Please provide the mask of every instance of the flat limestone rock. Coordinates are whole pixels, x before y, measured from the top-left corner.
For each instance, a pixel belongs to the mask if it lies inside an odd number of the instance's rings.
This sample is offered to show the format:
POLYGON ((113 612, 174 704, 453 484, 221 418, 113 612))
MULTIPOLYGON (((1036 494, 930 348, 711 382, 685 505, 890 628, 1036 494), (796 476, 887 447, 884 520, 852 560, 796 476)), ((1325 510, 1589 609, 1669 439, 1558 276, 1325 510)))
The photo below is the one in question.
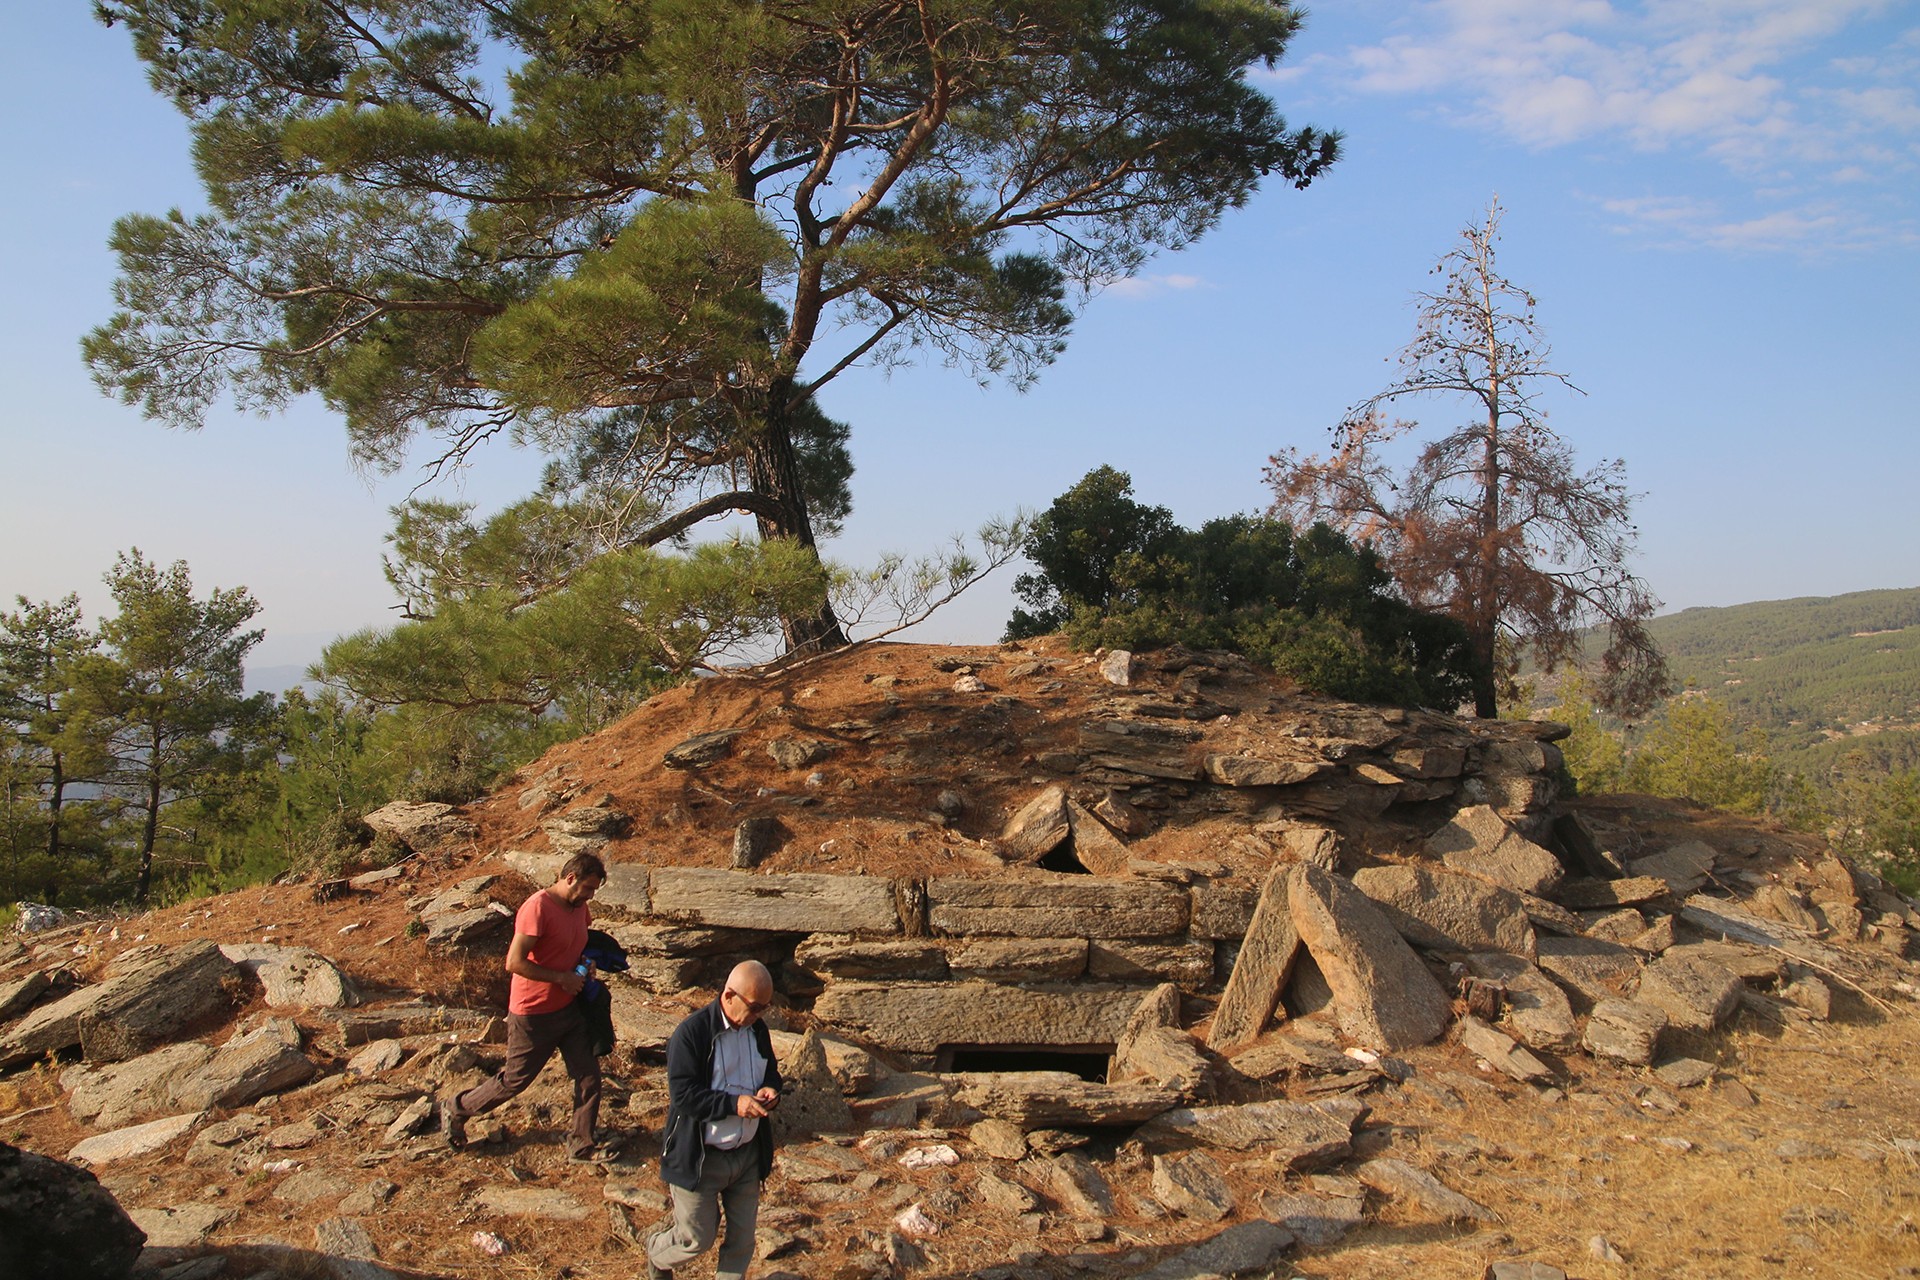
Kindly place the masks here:
POLYGON ((1516 832, 1489 804, 1462 809, 1450 822, 1427 839, 1427 850, 1440 858, 1450 869, 1477 876, 1521 893, 1540 895, 1550 892, 1564 877, 1564 868, 1555 855, 1516 832))
POLYGON ((908 1052, 933 1053, 946 1046, 1052 1046, 1106 1051, 1117 1043, 1140 1000, 1140 988, 1088 984, 1015 986, 971 981, 942 983, 831 982, 814 1003, 815 1017, 879 1046, 908 1052))
POLYGON ((1545 1064, 1515 1043, 1512 1039, 1472 1015, 1460 1019, 1456 1026, 1461 1045, 1510 1077, 1523 1083, 1536 1083, 1550 1080, 1553 1074, 1545 1064))
POLYGON ((1275 1100, 1236 1105, 1172 1109, 1141 1128, 1140 1139, 1148 1144, 1185 1140, 1223 1149, 1242 1151, 1258 1150, 1270 1155, 1275 1163, 1288 1170, 1309 1169, 1337 1162, 1351 1153, 1353 1129, 1368 1112, 1365 1105, 1351 1098, 1337 1097, 1306 1102, 1275 1100))
POLYGON ((108 992, 108 982, 80 987, 57 999, 33 1008, 0 1035, 0 1068, 9 1067, 78 1046, 80 1042, 80 1018, 108 992))
POLYGON ((1638 1066, 1650 1065, 1655 1055, 1660 1035, 1668 1024, 1666 1012, 1652 1005, 1623 999, 1605 999, 1595 1005, 1585 1028, 1582 1043, 1589 1053, 1638 1066))
POLYGON ((1450 1016, 1450 1003, 1435 978, 1371 901, 1348 882, 1315 866, 1292 867, 1287 882, 1288 907, 1295 927, 1333 993, 1335 1009, 1344 1032, 1371 1049, 1393 1051, 1429 1043, 1445 1032, 1450 1016))
POLYGON ((845 978, 884 978, 938 980, 946 978, 949 972, 947 952, 936 943, 923 939, 860 939, 842 935, 813 935, 803 941, 794 953, 795 962, 810 970, 845 978))
POLYGON ((1078 729, 1079 747, 1090 767, 1149 777, 1198 782, 1203 773, 1200 763, 1194 759, 1191 744, 1199 738, 1199 731, 1129 720, 1086 720, 1078 729))
POLYGON ((1143 1080, 1177 1092, 1183 1101, 1197 1096, 1211 1081, 1208 1061, 1188 1034, 1179 1025, 1179 993, 1170 983, 1150 992, 1138 1005, 1112 1055, 1108 1076, 1109 1085, 1143 1080))
POLYGON ((1714 1029, 1738 1008, 1744 985, 1739 975, 1725 966, 1705 957, 1680 955, 1671 950, 1645 967, 1635 1000, 1663 1010, 1671 1025, 1687 1030, 1703 1032, 1714 1029))
POLYGON ((1715 866, 1719 853, 1700 840, 1688 840, 1657 854, 1631 860, 1627 869, 1632 877, 1655 877, 1665 882, 1674 896, 1684 897, 1703 885, 1715 866))
POLYGON ((1145 942, 1128 939, 1097 939, 1090 942, 1087 958, 1087 973, 1092 980, 1114 982, 1171 982, 1183 989, 1197 992, 1213 984, 1215 952, 1212 942, 1198 941, 1167 943, 1145 942))
POLYGON ((1261 893, 1261 886, 1241 880, 1198 880, 1190 889, 1191 905, 1190 936, 1200 940, 1242 939, 1248 930, 1261 893))
POLYGON ((175 1207, 133 1208, 127 1214, 146 1236, 146 1247, 155 1249, 176 1248, 191 1248, 201 1245, 219 1228, 235 1216, 232 1209, 209 1204, 188 1204, 175 1207))
POLYGON ((1282 1226, 1309 1247, 1321 1248, 1336 1243, 1353 1230, 1365 1224, 1364 1196, 1327 1196, 1312 1194, 1283 1195, 1268 1193, 1259 1199, 1260 1211, 1265 1218, 1282 1226))
POLYGON ((1230 1052, 1256 1040, 1274 1013, 1290 976, 1300 948, 1300 939, 1287 899, 1290 868, 1279 867, 1270 874, 1262 890, 1209 1030, 1208 1045, 1217 1051, 1230 1052))
POLYGON ((1353 885, 1374 902, 1410 943, 1431 950, 1462 952, 1499 951, 1528 957, 1534 953, 1535 938, 1521 899, 1516 894, 1475 877, 1434 871, 1415 866, 1384 866, 1359 869, 1351 877, 1353 885))
MULTIPOLYGON (((952 976, 959 979, 980 979, 1004 983, 1061 981, 1080 977, 1087 972, 1089 944, 1084 938, 999 938, 987 937, 959 943, 943 953, 952 976)), ((905 972, 873 976, 901 979, 915 976, 905 972)))
POLYGON ((436 852, 457 848, 473 840, 478 831, 472 822, 460 816, 452 805, 440 803, 417 803, 397 800, 362 816, 362 820, 377 833, 388 836, 418 852, 436 852))
POLYGON ((758 873, 702 868, 655 868, 651 874, 652 908, 656 914, 710 926, 794 933, 851 932, 897 934, 902 930, 891 881, 879 877, 796 874, 763 875, 758 873))
POLYGON ((1475 976, 1501 983, 1505 990, 1502 1020, 1508 1030, 1530 1047, 1556 1053, 1569 1052, 1579 1044, 1580 1030, 1566 994, 1549 978, 1523 957, 1498 953, 1477 953, 1468 957, 1466 963, 1475 976))
POLYGON ((1496 1222, 1498 1218, 1492 1211, 1445 1186, 1437 1178, 1398 1159, 1382 1157, 1367 1161, 1355 1171, 1356 1176, 1368 1186, 1395 1199, 1409 1200, 1446 1221, 1496 1222))
POLYGON ((1188 897, 1180 887, 1145 881, 1099 881, 1083 875, 1064 875, 1042 879, 934 878, 927 882, 928 921, 936 933, 970 936, 989 934, 1034 938, 1119 938, 1162 937, 1184 933, 1188 918, 1188 897))
POLYGON ((1335 766, 1324 760, 1269 759, 1245 755, 1209 754, 1203 761, 1204 772, 1210 781, 1229 787, 1259 787, 1290 786, 1309 781, 1332 771, 1335 766))
POLYGON ((341 1043, 348 1049, 382 1039, 394 1039, 426 1034, 458 1034, 466 1036, 484 1033, 497 1021, 498 1015, 487 1011, 455 1008, 419 1001, 407 1001, 399 1004, 325 1012, 324 1019, 335 1027, 341 1043))
POLYGON ((0 983, 0 1022, 5 1022, 26 1011, 51 985, 51 979, 45 971, 36 970, 18 979, 0 983))
POLYGON ((1586 910, 1640 905, 1668 894, 1668 882, 1655 876, 1635 876, 1618 879, 1573 879, 1565 881, 1555 890, 1554 897, 1560 904, 1573 910, 1586 910))
POLYGON ((1135 1125, 1160 1115, 1181 1103, 1178 1091, 1150 1082, 1111 1084, 1092 1083, 1068 1072, 967 1072, 946 1077, 957 1101, 980 1112, 1026 1128, 1078 1126, 1135 1125))
POLYGON ((1193 1150, 1153 1156, 1151 1182, 1154 1197, 1163 1205, 1184 1217, 1203 1222, 1217 1222, 1229 1216, 1235 1208, 1235 1197, 1217 1161, 1202 1151, 1193 1150))
POLYGON ((473 1195, 473 1204, 481 1212, 498 1216, 523 1217, 554 1221, 583 1221, 593 1213, 592 1209, 569 1193, 558 1189, 512 1185, 482 1187, 473 1195))
POLYGON ((1111 1187, 1093 1162, 1075 1151, 1036 1160, 1037 1170, 1051 1193, 1071 1215, 1079 1218, 1104 1221, 1114 1215, 1114 1202, 1111 1187))
POLYGON ((164 1118, 83 1139, 68 1152, 67 1159, 97 1166, 155 1151, 189 1131, 202 1117, 203 1113, 194 1112, 164 1118))
POLYGON ((1296 1239, 1285 1227, 1273 1222, 1254 1220, 1235 1224, 1204 1241, 1180 1252, 1139 1275, 1139 1280, 1201 1280, 1205 1277, 1225 1277, 1263 1273, 1274 1267, 1296 1239))
POLYGON ((214 1049, 196 1040, 163 1047, 122 1063, 98 1065, 79 1064, 61 1073, 59 1082, 68 1095, 68 1109, 76 1119, 98 1128, 120 1129, 160 1112, 178 1112, 173 1105, 175 1084, 203 1067, 214 1055, 214 1049))
POLYGON ((271 1007, 314 1007, 333 1008, 354 1006, 360 1002, 359 994, 349 979, 329 960, 309 948, 276 946, 268 944, 222 944, 220 950, 223 955, 262 983, 267 1004, 271 1007))
POLYGON ((1640 969, 1641 959, 1632 949, 1602 940, 1580 937, 1568 938, 1540 937, 1538 947, 1538 966, 1574 998, 1576 1007, 1590 1007, 1598 1001, 1621 996, 1640 969))

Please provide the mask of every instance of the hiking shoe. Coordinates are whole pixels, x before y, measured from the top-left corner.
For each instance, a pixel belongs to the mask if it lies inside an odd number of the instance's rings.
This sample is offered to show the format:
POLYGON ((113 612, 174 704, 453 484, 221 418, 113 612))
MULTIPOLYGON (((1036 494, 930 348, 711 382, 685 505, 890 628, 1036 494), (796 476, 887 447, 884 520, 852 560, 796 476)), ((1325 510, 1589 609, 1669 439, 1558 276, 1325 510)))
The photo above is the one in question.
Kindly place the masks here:
POLYGON ((646 1257, 645 1264, 645 1272, 646 1280, 674 1280, 674 1273, 670 1270, 659 1267, 652 1262, 650 1257, 646 1257))
POLYGON ((457 1150, 463 1149, 467 1143, 465 1128, 465 1117, 459 1112, 456 1100, 451 1097, 440 1100, 438 1106, 438 1114, 440 1130, 450 1148, 457 1150))
POLYGON ((616 1161, 622 1152, 618 1141, 604 1140, 591 1147, 576 1149, 570 1153, 570 1159, 577 1162, 597 1163, 604 1164, 616 1161))

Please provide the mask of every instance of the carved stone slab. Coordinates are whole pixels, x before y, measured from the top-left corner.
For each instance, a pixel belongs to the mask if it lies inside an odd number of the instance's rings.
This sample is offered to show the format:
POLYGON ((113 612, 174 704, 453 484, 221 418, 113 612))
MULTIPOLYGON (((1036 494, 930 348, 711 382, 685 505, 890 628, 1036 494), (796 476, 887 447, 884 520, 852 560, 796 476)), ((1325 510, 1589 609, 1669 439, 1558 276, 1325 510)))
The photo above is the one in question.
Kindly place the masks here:
POLYGON ((892 882, 884 878, 804 874, 763 875, 747 872, 697 868, 656 868, 651 875, 652 907, 657 915, 718 927, 801 933, 900 933, 900 925, 892 882))

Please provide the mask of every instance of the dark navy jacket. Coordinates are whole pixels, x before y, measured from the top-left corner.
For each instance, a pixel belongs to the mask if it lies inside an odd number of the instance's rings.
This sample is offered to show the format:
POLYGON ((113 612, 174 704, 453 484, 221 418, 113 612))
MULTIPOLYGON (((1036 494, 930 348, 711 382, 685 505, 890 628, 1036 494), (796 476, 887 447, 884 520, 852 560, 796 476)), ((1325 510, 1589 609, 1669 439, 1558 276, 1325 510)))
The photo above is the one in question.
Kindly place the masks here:
MULTIPOLYGON (((718 999, 684 1019, 672 1034, 667 1047, 669 1106, 662 1143, 661 1174, 669 1185, 694 1190, 705 1154, 704 1124, 737 1115, 735 1096, 712 1089, 715 1040, 727 1023, 718 999)), ((765 1021, 756 1021, 750 1029, 757 1049, 767 1064, 762 1087, 783 1088, 765 1021)), ((760 1180, 770 1176, 773 1166, 774 1144, 770 1119, 762 1119, 752 1140, 757 1152, 760 1180)))

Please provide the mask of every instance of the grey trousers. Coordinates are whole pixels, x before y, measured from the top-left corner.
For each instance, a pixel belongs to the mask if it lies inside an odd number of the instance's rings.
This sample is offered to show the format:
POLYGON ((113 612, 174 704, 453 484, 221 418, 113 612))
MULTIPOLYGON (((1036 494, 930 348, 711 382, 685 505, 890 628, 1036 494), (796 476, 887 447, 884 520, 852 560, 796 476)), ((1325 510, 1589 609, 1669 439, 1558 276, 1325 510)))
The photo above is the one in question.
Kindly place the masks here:
POLYGON ((670 1271, 702 1254, 714 1241, 722 1208, 727 1229, 716 1259, 715 1280, 743 1280, 755 1249, 755 1233, 761 1188, 756 1149, 751 1141, 734 1150, 706 1149, 700 1175, 693 1190, 669 1185, 672 1199, 672 1223, 648 1240, 647 1251, 653 1266, 670 1271))

